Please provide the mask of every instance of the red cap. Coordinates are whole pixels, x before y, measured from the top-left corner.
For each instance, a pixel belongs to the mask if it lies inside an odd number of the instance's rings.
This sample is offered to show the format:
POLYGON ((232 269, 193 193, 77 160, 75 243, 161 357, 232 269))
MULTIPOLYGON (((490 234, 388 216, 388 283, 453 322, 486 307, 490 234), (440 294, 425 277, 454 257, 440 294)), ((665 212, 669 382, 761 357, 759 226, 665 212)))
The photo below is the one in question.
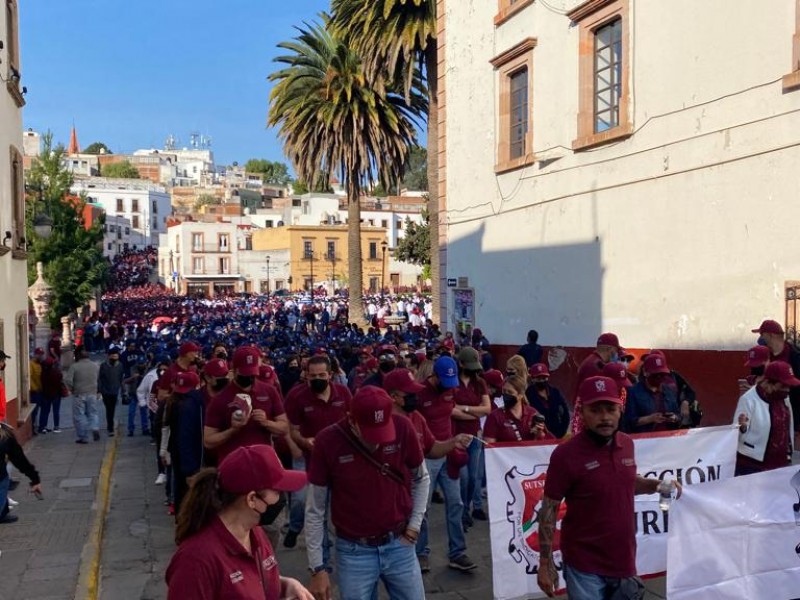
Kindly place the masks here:
POLYGON ((605 345, 606 346, 610 346, 616 348, 620 351, 620 344, 617 335, 613 333, 603 333, 598 337, 597 342, 597 346, 605 345))
POLYGON ((379 360, 383 358, 383 357, 387 355, 391 355, 396 358, 398 352, 396 347, 392 345, 382 345, 377 353, 379 360))
POLYGON ((239 347, 234 353, 233 362, 233 367, 237 374, 247 376, 258 376, 259 372, 260 362, 259 364, 260 353, 257 348, 251 346, 239 347))
POLYGON ((259 373, 258 377, 264 381, 268 381, 272 380, 275 375, 275 371, 274 368, 268 365, 262 365, 259 369, 259 373))
POLYGON ((764 374, 765 379, 772 381, 776 381, 784 385, 791 387, 795 387, 800 386, 800 380, 793 375, 790 365, 783 361, 775 361, 766 366, 764 374))
POLYGON ((200 352, 201 349, 200 346, 193 342, 184 342, 179 348, 179 356, 184 356, 192 352, 200 352))
POLYGON ((204 374, 210 377, 217 378, 222 378, 227 376, 230 369, 226 360, 217 358, 215 358, 207 362, 204 366, 204 374))
POLYGON ((747 354, 747 360, 744 365, 745 367, 752 368, 765 366, 764 365, 769 361, 770 355, 769 347, 757 345, 750 349, 747 354))
POLYGON ((604 366, 602 371, 603 375, 612 379, 616 382, 618 386, 631 387, 632 385, 628 377, 625 365, 618 363, 609 363, 604 366))
POLYGON ((498 390, 502 389, 504 382, 504 377, 501 371, 495 369, 491 369, 491 370, 484 372, 483 375, 484 380, 491 386, 498 390))
POLYGON ((369 444, 384 444, 396 440, 396 431, 392 415, 392 400, 386 391, 375 386, 364 386, 353 396, 350 407, 350 413, 358 426, 361 436, 369 444))
POLYGON ((38 348, 38 346, 34 351, 34 355, 38 356, 43 355, 44 355, 44 351, 42 348, 38 348))
POLYGON ((594 376, 586 379, 580 384, 578 392, 578 398, 584 406, 603 401, 622 405, 617 385, 612 378, 601 376, 594 376))
POLYGON ((320 356, 325 355, 327 355, 327 351, 325 348, 321 347, 320 347, 316 349, 315 354, 316 355, 320 356))
POLYGON ((377 369, 378 367, 378 362, 376 358, 372 357, 365 362, 365 367, 368 369, 377 369))
POLYGON ((548 367, 545 363, 535 363, 529 368, 528 373, 531 378, 540 377, 544 376, 549 377, 550 375, 548 367))
POLYGON ((177 375, 174 382, 174 390, 178 393, 185 394, 190 392, 197 388, 200 383, 200 379, 196 371, 186 371, 178 374, 177 375))
POLYGON ((218 469, 219 487, 232 494, 241 494, 268 489, 278 491, 293 492, 298 490, 307 484, 307 477, 305 472, 284 469, 273 448, 266 445, 241 446, 235 450, 222 461, 218 469))
POLYGON ((666 374, 670 373, 666 360, 662 352, 653 351, 644 359, 643 366, 648 375, 657 374, 661 373, 666 374))
POLYGON ((396 391, 400 391, 406 394, 415 394, 420 392, 426 388, 415 381, 413 375, 408 369, 403 368, 399 368, 392 371, 383 378, 383 389, 389 392, 396 391))
POLYGON ((784 331, 781 325, 777 321, 771 320, 764 320, 761 324, 759 328, 751 330, 753 333, 757 333, 762 334, 766 333, 769 334, 776 334, 783 335, 784 331))

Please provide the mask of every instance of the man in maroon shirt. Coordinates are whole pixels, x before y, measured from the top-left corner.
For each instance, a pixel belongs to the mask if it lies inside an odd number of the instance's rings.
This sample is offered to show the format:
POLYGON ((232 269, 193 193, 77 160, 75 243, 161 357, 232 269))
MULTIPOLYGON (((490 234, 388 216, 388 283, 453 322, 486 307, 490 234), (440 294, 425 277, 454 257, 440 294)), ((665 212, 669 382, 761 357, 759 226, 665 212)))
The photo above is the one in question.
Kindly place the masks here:
POLYGON ((392 413, 392 400, 383 389, 365 385, 352 399, 349 416, 317 434, 309 470, 309 493, 306 530, 307 551, 312 578, 309 588, 316 598, 327 599, 331 597, 331 586, 323 555, 325 516, 329 508, 336 531, 336 563, 341 597, 349 599, 371 599, 381 579, 391 600, 418 600, 425 597, 421 574, 414 550, 421 526, 430 480, 414 426, 406 417, 392 413))
MULTIPOLYGON (((286 403, 287 414, 291 425, 291 438, 303 453, 302 457, 293 459, 293 468, 297 470, 307 469, 317 434, 325 428, 339 421, 346 416, 351 397, 348 387, 331 382, 331 360, 323 354, 309 358, 306 368, 306 381, 299 383, 287 394, 286 403)), ((284 547, 291 548, 296 545, 297 536, 303 530, 305 507, 305 487, 292 495, 289 529, 284 540, 284 547)))
MULTIPOLYGON (((561 531, 561 549, 564 574, 568 596, 585 600, 605 600, 618 590, 637 589, 635 560, 636 554, 634 507, 634 494, 654 494, 662 488, 659 480, 645 478, 637 474, 632 438, 618 430, 622 412, 622 402, 615 382, 608 377, 596 376, 584 380, 579 387, 585 430, 555 449, 550 459, 542 504, 538 514, 540 550, 538 585, 548 596, 554 596, 560 580, 552 557, 556 518, 561 501, 565 499, 568 507, 561 531)), ((634 594, 621 596, 627 598, 639 598, 634 594)))
POLYGON ((158 391, 157 398, 159 402, 163 402, 172 392, 172 387, 174 379, 179 373, 191 370, 196 370, 196 362, 201 348, 195 343, 190 341, 182 343, 179 349, 179 355, 175 362, 170 365, 158 380, 158 391))
POLYGON ((624 353, 620 345, 617 335, 613 333, 602 333, 597 340, 596 349, 588 356, 584 359, 579 368, 577 379, 579 385, 584 380, 589 377, 602 375, 602 370, 605 365, 624 353))

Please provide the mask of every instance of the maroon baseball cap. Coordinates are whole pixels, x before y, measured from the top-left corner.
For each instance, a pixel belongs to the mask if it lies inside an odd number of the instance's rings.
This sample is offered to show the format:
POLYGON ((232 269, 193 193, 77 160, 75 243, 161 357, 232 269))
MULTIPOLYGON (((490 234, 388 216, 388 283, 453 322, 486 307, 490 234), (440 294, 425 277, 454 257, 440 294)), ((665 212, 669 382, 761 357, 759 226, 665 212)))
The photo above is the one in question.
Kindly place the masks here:
POLYGON ((200 379, 196 371, 185 371, 178 374, 174 381, 174 390, 178 393, 185 394, 190 392, 197 388, 200 382, 200 379))
POLYGON ((259 364, 260 353, 257 348, 250 346, 245 346, 237 349, 234 354, 233 359, 233 367, 237 374, 247 376, 259 376, 259 364))
POLYGON ((652 352, 644 359, 643 366, 648 375, 663 373, 661 374, 669 374, 670 372, 665 358, 663 354, 659 352, 652 352))
POLYGON ((353 396, 350 407, 350 414, 358 426, 361 436, 369 444, 384 444, 396 440, 396 431, 392 415, 392 409, 393 401, 386 391, 376 386, 364 386, 353 396))
POLYGON ((492 369, 484 372, 483 377, 486 382, 491 386, 498 390, 502 389, 504 382, 504 377, 501 371, 496 369, 492 369))
POLYGON ((750 368, 762 367, 769 361, 770 355, 769 347, 758 345, 749 349, 747 353, 747 359, 744 366, 750 368))
POLYGON ((383 384, 383 389, 389 392, 396 391, 400 391, 406 394, 415 394, 420 392, 426 388, 415 381, 412 373, 408 369, 400 368, 392 371, 384 377, 383 384))
POLYGON ((184 342, 179 348, 179 356, 184 356, 192 352, 200 352, 201 350, 200 346, 195 343, 190 341, 191 342, 184 342))
POLYGON ((752 333, 766 334, 776 334, 783 335, 784 331, 781 325, 777 321, 771 320, 763 320, 759 328, 752 330, 752 333))
POLYGON ((791 387, 795 387, 800 386, 800 379, 797 379, 793 374, 790 365, 783 361, 775 361, 766 366, 764 374, 765 379, 772 381, 776 381, 784 385, 791 387))
POLYGON ((36 347, 33 354, 37 356, 44 355, 44 350, 41 348, 36 347))
POLYGON ((540 377, 544 376, 549 377, 550 375, 548 367, 545 363, 534 363, 529 369, 528 373, 531 378, 540 377))
POLYGON ((627 370, 624 364, 620 363, 609 363, 604 366, 602 371, 603 375, 612 379, 616 382, 618 386, 631 387, 632 385, 628 377, 627 370))
POLYGON ((259 373, 258 378, 264 381, 268 381, 272 380, 275 375, 275 369, 269 365, 261 365, 259 369, 259 373))
POLYGON ((601 376, 594 376, 586 379, 579 385, 578 396, 583 405, 589 405, 598 402, 609 402, 622 405, 622 401, 619 396, 618 386, 612 378, 601 376))
POLYGON ((605 345, 606 346, 610 346, 615 348, 621 350, 620 344, 617 335, 613 333, 603 333, 598 337, 597 342, 597 346, 605 345))
POLYGON ((222 378, 227 376, 230 369, 226 360, 216 358, 207 362, 204 366, 204 374, 210 377, 217 378, 222 378))
POLYGON ((298 490, 307 484, 307 476, 305 472, 284 469, 273 448, 266 445, 251 445, 237 448, 222 461, 218 469, 219 487, 232 494, 241 494, 268 489, 278 491, 293 492, 298 490))

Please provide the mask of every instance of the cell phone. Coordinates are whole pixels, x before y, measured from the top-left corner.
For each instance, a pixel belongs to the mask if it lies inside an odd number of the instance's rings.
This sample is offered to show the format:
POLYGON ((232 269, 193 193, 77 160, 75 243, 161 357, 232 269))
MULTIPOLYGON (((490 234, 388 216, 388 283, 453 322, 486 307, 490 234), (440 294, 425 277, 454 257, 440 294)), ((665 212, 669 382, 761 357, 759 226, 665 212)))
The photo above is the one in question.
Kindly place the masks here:
POLYGON ((534 424, 541 424, 545 423, 546 420, 544 416, 540 414, 536 414, 535 416, 534 414, 533 420, 534 424))
POLYGON ((675 413, 670 412, 669 412, 662 413, 662 416, 667 419, 671 420, 675 420, 677 418, 676 417, 675 413))

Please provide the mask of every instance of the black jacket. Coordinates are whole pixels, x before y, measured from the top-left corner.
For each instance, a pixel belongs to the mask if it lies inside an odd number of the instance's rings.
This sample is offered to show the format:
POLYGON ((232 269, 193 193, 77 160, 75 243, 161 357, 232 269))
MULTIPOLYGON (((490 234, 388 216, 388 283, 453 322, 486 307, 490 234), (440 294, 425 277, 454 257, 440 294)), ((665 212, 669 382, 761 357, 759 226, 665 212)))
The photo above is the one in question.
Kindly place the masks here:
POLYGON ((36 485, 40 483, 40 476, 32 463, 28 460, 23 451, 14 434, 14 430, 9 426, 0 422, 0 482, 8 477, 6 464, 6 460, 10 461, 17 469, 30 479, 31 485, 36 485))

